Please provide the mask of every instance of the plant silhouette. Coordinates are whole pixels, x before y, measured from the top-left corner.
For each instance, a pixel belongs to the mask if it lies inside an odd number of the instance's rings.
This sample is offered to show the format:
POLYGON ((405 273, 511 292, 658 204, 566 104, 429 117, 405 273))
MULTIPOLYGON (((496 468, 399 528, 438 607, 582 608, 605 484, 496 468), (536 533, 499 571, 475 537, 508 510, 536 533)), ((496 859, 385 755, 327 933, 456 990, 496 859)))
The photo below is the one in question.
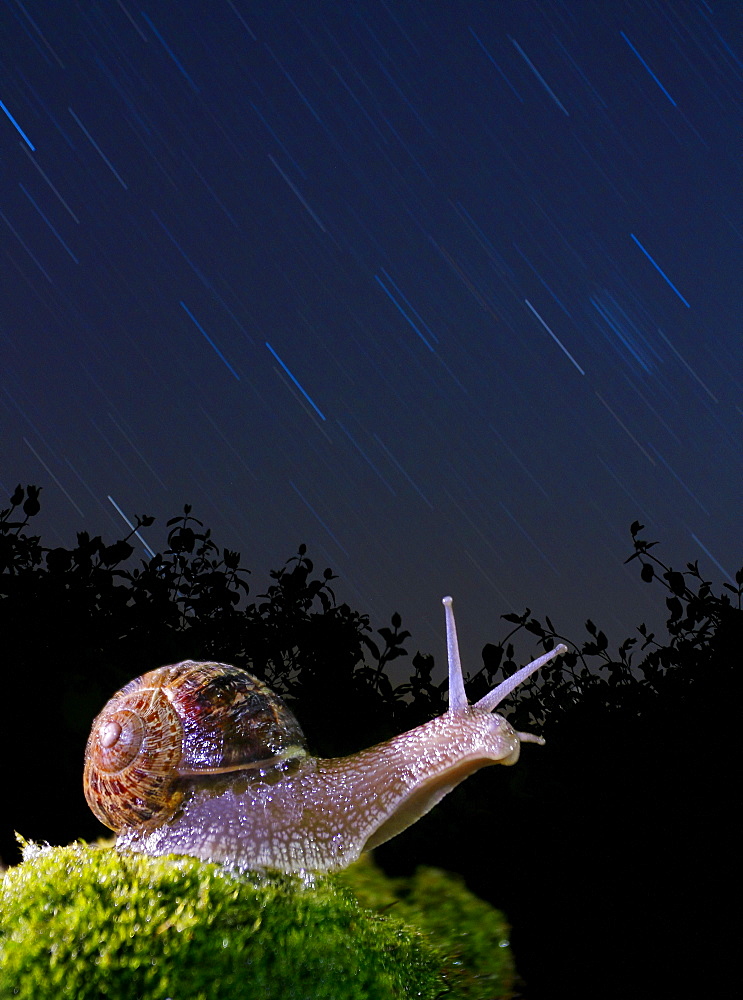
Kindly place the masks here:
MULTIPOLYGON (((707 994, 725 936, 714 891, 721 878, 731 781, 725 766, 734 753, 730 714, 743 628, 743 569, 716 595, 694 562, 678 572, 659 560, 637 521, 629 529, 641 580, 665 589, 667 638, 657 638, 642 624, 612 652, 607 635, 588 619, 585 640, 576 644, 526 611, 501 616, 511 628, 502 640, 484 647, 482 668, 466 681, 472 701, 518 667, 516 645, 523 639, 547 649, 565 641, 571 652, 548 665, 510 699, 504 711, 518 729, 544 731, 549 745, 544 751, 527 749, 516 769, 487 769, 465 782, 427 817, 377 852, 378 859, 391 873, 406 873, 422 862, 461 872, 473 890, 503 908, 514 922, 513 947, 531 999, 558 996, 672 996, 676 975, 681 995, 707 994), (692 919, 697 949, 706 949, 704 961, 681 962, 692 919)), ((447 707, 446 681, 433 682, 434 658, 419 652, 411 658, 408 679, 394 686, 386 667, 407 655, 408 634, 398 613, 374 634, 368 617, 335 600, 332 570, 316 572, 304 546, 271 576, 267 592, 253 598, 239 553, 219 547, 188 505, 168 523, 167 549, 146 560, 134 560, 133 536, 152 527, 153 517, 140 516, 129 535, 110 544, 81 530, 74 548, 46 548, 31 527, 40 507, 40 487, 18 486, 0 516, 0 630, 4 658, 2 750, 4 802, 0 818, 0 859, 17 861, 14 830, 31 839, 61 843, 106 833, 86 807, 81 788, 82 755, 92 719, 113 692, 138 673, 185 658, 222 660, 243 666, 268 682, 297 711, 313 751, 325 757, 351 752, 419 724, 447 707)))

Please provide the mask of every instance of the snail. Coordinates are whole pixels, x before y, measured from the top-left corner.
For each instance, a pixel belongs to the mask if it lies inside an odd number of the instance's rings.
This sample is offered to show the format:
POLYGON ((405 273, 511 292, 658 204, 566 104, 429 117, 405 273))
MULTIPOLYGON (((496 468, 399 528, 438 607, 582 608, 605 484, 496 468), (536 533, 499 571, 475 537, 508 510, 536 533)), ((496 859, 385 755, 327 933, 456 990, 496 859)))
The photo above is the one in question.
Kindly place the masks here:
POLYGON ((343 758, 321 759, 310 756, 299 724, 282 700, 246 671, 223 663, 188 661, 156 669, 130 682, 110 700, 94 722, 85 753, 84 786, 87 801, 98 819, 118 833, 117 846, 151 855, 185 854, 246 869, 275 869, 286 873, 334 871, 350 865, 361 853, 389 840, 420 818, 467 776, 485 765, 516 763, 522 742, 544 743, 540 737, 518 732, 492 709, 540 666, 568 650, 561 644, 510 676, 472 706, 465 695, 451 597, 445 604, 449 674, 449 707, 441 716, 385 742, 343 758))

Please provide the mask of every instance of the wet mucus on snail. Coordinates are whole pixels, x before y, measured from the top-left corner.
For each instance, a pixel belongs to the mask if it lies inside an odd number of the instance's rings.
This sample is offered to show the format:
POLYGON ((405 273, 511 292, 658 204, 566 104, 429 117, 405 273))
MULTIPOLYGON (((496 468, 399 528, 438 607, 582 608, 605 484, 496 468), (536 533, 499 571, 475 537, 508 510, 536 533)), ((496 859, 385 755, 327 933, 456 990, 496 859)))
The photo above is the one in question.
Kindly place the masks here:
POLYGON ((543 664, 567 651, 562 644, 516 672, 475 703, 469 705, 464 688, 451 597, 445 604, 449 671, 449 709, 420 727, 343 758, 322 759, 309 755, 301 728, 291 711, 267 686, 242 669, 221 663, 185 661, 148 672, 120 689, 95 719, 85 752, 84 787, 88 803, 99 820, 118 834, 117 846, 151 855, 184 854, 254 870, 273 869, 288 873, 334 871, 348 866, 367 850, 384 843, 414 823, 470 774, 489 764, 515 764, 523 742, 543 743, 542 738, 517 731, 493 709, 543 664))

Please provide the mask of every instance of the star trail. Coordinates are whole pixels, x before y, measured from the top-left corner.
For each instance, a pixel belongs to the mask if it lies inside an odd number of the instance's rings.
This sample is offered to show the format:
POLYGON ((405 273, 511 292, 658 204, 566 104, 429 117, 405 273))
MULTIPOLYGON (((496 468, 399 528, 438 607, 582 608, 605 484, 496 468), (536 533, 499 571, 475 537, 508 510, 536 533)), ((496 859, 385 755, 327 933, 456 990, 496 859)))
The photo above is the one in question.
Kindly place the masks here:
POLYGON ((662 599, 622 563, 630 551, 628 525, 637 517, 677 569, 693 559, 717 586, 743 559, 743 338, 740 160, 743 16, 738 4, 505 0, 448 4, 359 0, 345 4, 235 0, 41 4, 0 2, 0 432, 0 491, 8 495, 18 481, 44 486, 38 529, 47 545, 73 544, 77 530, 118 538, 138 513, 157 517, 141 538, 140 557, 165 546, 165 521, 190 503, 221 545, 242 552, 254 595, 303 541, 317 565, 339 573, 335 592, 380 625, 398 610, 416 648, 444 657, 441 597, 456 599, 466 671, 478 669, 480 646, 504 634, 499 615, 529 607, 578 639, 589 617, 619 642, 642 621, 663 620, 662 599))

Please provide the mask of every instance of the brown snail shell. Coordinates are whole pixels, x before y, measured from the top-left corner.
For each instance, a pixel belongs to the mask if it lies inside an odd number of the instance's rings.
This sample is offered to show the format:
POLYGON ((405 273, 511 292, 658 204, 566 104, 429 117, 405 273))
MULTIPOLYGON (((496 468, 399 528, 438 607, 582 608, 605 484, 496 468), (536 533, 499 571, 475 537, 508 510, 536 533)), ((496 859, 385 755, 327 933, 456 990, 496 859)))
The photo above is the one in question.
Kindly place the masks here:
POLYGON ((305 738, 295 717, 280 698, 256 678, 240 668, 223 663, 188 661, 150 671, 121 688, 95 719, 85 751, 84 792, 91 809, 100 821, 113 830, 162 822, 177 810, 188 784, 196 775, 222 774, 236 770, 269 768, 287 759, 306 755, 305 738))

